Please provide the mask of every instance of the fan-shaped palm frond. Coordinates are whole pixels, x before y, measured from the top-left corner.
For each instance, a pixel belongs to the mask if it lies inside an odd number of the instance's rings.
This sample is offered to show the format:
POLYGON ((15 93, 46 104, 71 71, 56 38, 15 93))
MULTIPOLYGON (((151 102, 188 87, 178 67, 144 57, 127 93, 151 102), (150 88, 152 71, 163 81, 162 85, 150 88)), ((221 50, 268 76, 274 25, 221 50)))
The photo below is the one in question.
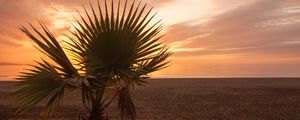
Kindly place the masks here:
POLYGON ((13 95, 17 105, 20 106, 20 110, 24 110, 36 104, 43 99, 48 98, 49 100, 44 109, 44 113, 51 113, 58 105, 63 97, 65 90, 80 89, 82 93, 83 104, 90 110, 89 114, 83 116, 82 118, 92 120, 104 119, 103 114, 104 110, 115 99, 122 119, 135 119, 136 115, 134 105, 130 95, 130 89, 135 85, 143 85, 149 74, 159 70, 165 68, 168 63, 167 59, 171 54, 168 50, 159 40, 162 36, 158 36, 162 28, 160 21, 151 24, 155 15, 151 13, 153 8, 147 10, 146 5, 141 5, 141 3, 132 2, 130 5, 126 0, 122 8, 120 0, 116 6, 112 0, 110 8, 106 1, 102 8, 99 1, 96 8, 91 4, 91 13, 84 9, 86 18, 80 14, 80 19, 77 20, 78 27, 74 24, 75 31, 68 30, 72 34, 67 36, 70 39, 65 41, 67 45, 66 49, 77 63, 73 65, 65 53, 63 49, 45 25, 41 24, 44 35, 31 25, 33 30, 40 38, 36 37, 24 27, 20 29, 38 45, 38 49, 49 57, 54 63, 53 65, 46 61, 38 62, 36 66, 25 73, 19 78, 22 88, 15 92, 13 95), (79 75, 79 71, 84 73, 79 75), (74 68, 77 64, 78 69, 74 68))
POLYGON ((31 25, 32 29, 38 34, 40 38, 36 37, 31 33, 24 27, 21 28, 22 31, 36 43, 38 49, 43 53, 53 60, 56 65, 51 64, 48 62, 43 60, 43 62, 37 62, 37 65, 31 66, 34 68, 27 70, 30 72, 23 72, 21 76, 16 79, 21 80, 16 84, 23 87, 12 94, 14 100, 16 104, 20 109, 17 111, 21 112, 35 105, 42 100, 48 98, 48 102, 45 106, 42 113, 45 115, 52 113, 54 109, 58 106, 63 97, 64 93, 64 89, 69 88, 71 89, 77 87, 64 81, 64 79, 71 78, 78 75, 77 70, 73 66, 61 47, 55 38, 50 32, 47 27, 41 24, 42 29, 46 35, 44 35, 31 25))
MULTIPOLYGON (((76 38, 71 38, 72 42, 69 49, 77 56, 75 59, 86 65, 81 65, 87 67, 86 72, 90 74, 107 73, 115 72, 116 74, 121 75, 128 76, 128 72, 132 75, 138 75, 133 77, 138 77, 157 70, 164 67, 165 61, 164 61, 170 54, 158 41, 161 37, 154 38, 162 29, 162 25, 159 25, 159 20, 156 24, 149 26, 150 21, 153 19, 154 15, 150 16, 152 9, 145 11, 146 5, 141 7, 140 3, 134 8, 135 1, 130 5, 128 13, 126 15, 127 4, 127 0, 122 14, 120 14, 120 3, 118 4, 117 15, 114 15, 114 10, 109 13, 107 5, 105 2, 105 11, 103 14, 98 1, 98 7, 100 15, 98 18, 93 7, 91 6, 93 15, 91 15, 85 10, 88 19, 81 18, 82 22, 78 22, 80 28, 75 27, 77 32, 71 32, 76 38), (152 64, 156 66, 151 66, 152 64)), ((114 9, 113 1, 110 8, 114 9)))

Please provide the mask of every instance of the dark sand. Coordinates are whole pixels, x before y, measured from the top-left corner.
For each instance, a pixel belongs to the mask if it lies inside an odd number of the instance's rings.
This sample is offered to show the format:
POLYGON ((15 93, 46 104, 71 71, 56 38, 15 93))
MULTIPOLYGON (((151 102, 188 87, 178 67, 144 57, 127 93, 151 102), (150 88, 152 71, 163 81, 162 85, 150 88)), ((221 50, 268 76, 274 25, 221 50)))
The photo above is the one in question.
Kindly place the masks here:
MULTIPOLYGON (((149 80, 149 84, 144 87, 139 87, 135 89, 134 96, 138 115, 138 119, 149 120, 155 119, 160 120, 213 120, 300 120, 300 79, 275 78, 265 79, 252 78, 246 79, 223 79, 171 79, 149 80)), ((40 106, 35 107, 34 110, 22 115, 15 115, 14 112, 15 109, 8 106, 8 101, 6 96, 17 88, 11 86, 11 82, 0 82, 0 120, 25 120, 40 119, 35 117, 38 113, 40 106)), ((66 96, 63 106, 57 116, 49 119, 56 120, 77 120, 77 115, 80 110, 81 102, 77 99, 81 96, 77 92, 66 96)))

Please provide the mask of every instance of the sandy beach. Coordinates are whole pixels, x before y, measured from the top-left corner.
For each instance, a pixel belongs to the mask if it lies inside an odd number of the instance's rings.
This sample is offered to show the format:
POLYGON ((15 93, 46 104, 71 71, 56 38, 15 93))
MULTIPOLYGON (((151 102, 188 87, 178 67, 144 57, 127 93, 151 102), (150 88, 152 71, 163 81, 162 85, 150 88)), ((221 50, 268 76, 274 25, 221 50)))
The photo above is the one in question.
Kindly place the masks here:
MULTIPOLYGON (((284 78, 246 78, 234 78, 196 79, 191 79, 183 78, 181 79, 157 79, 149 80, 149 84, 144 87, 137 87, 133 93, 133 97, 136 104, 138 119, 143 120, 227 120, 300 120, 300 79, 284 78)), ((22 115, 14 115, 14 108, 10 107, 6 96, 17 88, 10 85, 14 82, 0 82, 0 120, 24 120, 41 119, 36 117, 41 106, 39 105, 32 110, 22 115)), ((53 120, 76 120, 81 109, 80 105, 80 94, 67 94, 62 107, 55 117, 46 118, 53 120)), ((112 119, 117 119, 119 118, 112 117, 112 119)), ((111 116, 115 116, 115 114, 110 114, 111 116)))

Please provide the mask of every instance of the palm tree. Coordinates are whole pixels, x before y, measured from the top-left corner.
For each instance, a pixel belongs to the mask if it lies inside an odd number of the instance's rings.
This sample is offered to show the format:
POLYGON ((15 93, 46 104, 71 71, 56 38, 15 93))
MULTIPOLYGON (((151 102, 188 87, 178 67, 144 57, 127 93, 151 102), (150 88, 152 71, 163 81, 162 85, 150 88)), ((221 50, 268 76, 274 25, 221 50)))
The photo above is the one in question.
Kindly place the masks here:
POLYGON ((63 48, 47 27, 47 26, 40 21, 41 30, 39 30, 30 23, 33 33, 27 28, 23 26, 19 29, 35 42, 36 48, 44 54, 48 56, 49 60, 43 60, 38 62, 20 76, 17 83, 21 88, 16 91, 12 94, 13 104, 18 107, 17 112, 21 113, 31 108, 38 103, 43 100, 47 101, 41 112, 42 116, 52 115, 63 99, 65 93, 76 90, 80 90, 83 104, 87 108, 81 115, 80 119, 91 120, 100 120, 107 119, 105 111, 110 104, 116 102, 120 117, 123 119, 136 119, 136 113, 134 105, 129 92, 137 85, 144 85, 150 73, 166 68, 168 63, 167 59, 171 54, 166 46, 162 44, 159 40, 162 36, 158 36, 162 28, 160 20, 154 24, 150 23, 155 15, 151 13, 152 9, 146 10, 146 4, 142 6, 139 2, 137 6, 135 1, 129 6, 126 0, 122 9, 118 1, 117 10, 114 9, 114 2, 111 2, 111 8, 109 13, 107 2, 104 5, 104 10, 100 7, 99 0, 96 9, 91 4, 91 14, 85 9, 86 18, 80 15, 80 19, 77 19, 78 26, 72 25, 76 29, 68 31, 72 34, 67 36, 69 39, 63 42, 68 44, 63 48), (97 8, 99 13, 94 12, 97 8))

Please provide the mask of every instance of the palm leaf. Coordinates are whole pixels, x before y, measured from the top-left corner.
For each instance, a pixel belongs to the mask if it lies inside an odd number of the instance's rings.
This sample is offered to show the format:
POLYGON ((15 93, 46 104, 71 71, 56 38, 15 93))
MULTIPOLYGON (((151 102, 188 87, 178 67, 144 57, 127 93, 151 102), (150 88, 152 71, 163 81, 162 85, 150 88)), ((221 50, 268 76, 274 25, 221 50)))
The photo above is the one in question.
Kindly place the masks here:
MULTIPOLYGON (((171 55, 165 46, 158 42, 161 37, 162 36, 156 37, 162 29, 162 26, 159 21, 149 27, 149 25, 156 13, 151 15, 152 8, 147 10, 146 8, 146 4, 141 7, 141 3, 136 5, 134 1, 130 6, 125 0, 124 9, 120 13, 120 1, 118 2, 116 16, 114 12, 115 8, 113 1, 111 3, 110 13, 106 0, 104 4, 104 10, 101 9, 101 6, 98 1, 98 5, 99 15, 96 14, 93 6, 91 5, 92 14, 89 14, 85 8, 86 19, 80 14, 80 20, 76 20, 79 27, 74 26, 76 31, 72 32, 74 39, 68 44, 70 44, 69 48, 71 53, 78 57, 74 57, 81 63, 85 65, 87 74, 99 77, 98 75, 107 76, 111 74, 119 79, 95 79, 102 81, 111 83, 105 85, 112 86, 122 84, 134 85, 133 83, 140 85, 144 83, 147 75, 151 73, 167 67, 168 61, 165 60, 171 55), (82 45, 86 45, 86 49, 82 49, 82 45)), ((131 112, 127 113, 126 111, 134 111, 134 107, 119 104, 120 113, 123 118, 135 118, 135 112, 131 112)), ((128 98, 126 101, 129 102, 128 98)))
POLYGON ((28 29, 23 26, 21 29, 25 34, 35 42, 38 47, 35 47, 43 53, 49 57, 55 64, 55 65, 43 60, 43 62, 37 62, 37 65, 33 65, 33 69, 28 69, 28 72, 24 72, 18 79, 17 85, 22 87, 12 94, 12 98, 15 104, 14 105, 18 107, 18 112, 20 113, 31 108, 38 103, 44 99, 48 99, 48 100, 41 113, 42 116, 45 116, 53 113, 53 112, 58 106, 62 100, 64 95, 65 89, 73 89, 77 87, 65 81, 65 79, 69 79, 75 77, 73 76, 78 76, 78 73, 57 41, 46 26, 40 23, 42 29, 46 35, 44 35, 40 32, 34 27, 30 24, 31 27, 34 31, 40 38, 33 35, 28 29))
POLYGON ((119 112, 122 119, 136 119, 135 107, 131 98, 129 89, 135 85, 144 85, 150 73, 166 68, 169 62, 167 59, 171 54, 166 46, 158 41, 163 37, 158 35, 163 28, 160 20, 151 25, 156 13, 152 14, 153 8, 148 9, 147 4, 141 5, 141 3, 136 4, 135 1, 130 4, 125 0, 122 11, 121 0, 119 0, 116 7, 113 0, 110 5, 106 2, 101 6, 99 0, 96 9, 90 2, 91 13, 84 7, 84 15, 78 13, 80 17, 78 19, 74 17, 78 26, 71 23, 74 27, 74 31, 68 30, 70 35, 66 35, 69 40, 64 40, 68 45, 63 49, 47 27, 44 24, 40 23, 43 33, 31 25, 31 27, 38 37, 37 37, 26 28, 21 26, 21 30, 36 43, 36 48, 49 57, 53 62, 37 62, 37 65, 22 74, 18 83, 22 88, 17 91, 13 94, 16 105, 20 107, 20 111, 26 110, 35 105, 43 99, 48 99, 48 102, 42 111, 42 115, 47 115, 53 112, 60 103, 66 90, 81 89, 83 104, 88 106, 92 110, 96 110, 92 114, 99 112, 112 101, 116 99, 119 112), (106 96, 111 90, 116 91, 110 96, 106 96), (69 58, 72 58, 75 62, 72 63, 69 58), (68 55, 63 51, 67 49, 68 55), (73 66, 79 66, 78 70, 73 66), (79 74, 79 71, 84 73, 79 74))
POLYGON ((12 98, 14 102, 14 105, 18 107, 18 111, 17 112, 21 113, 31 108, 42 100, 47 98, 49 99, 42 111, 42 115, 47 115, 52 113, 59 104, 61 101, 64 94, 64 88, 65 84, 60 73, 51 65, 45 61, 41 63, 37 61, 38 65, 35 66, 27 72, 24 73, 17 79, 20 80, 16 85, 21 86, 23 87, 12 94, 12 98))

